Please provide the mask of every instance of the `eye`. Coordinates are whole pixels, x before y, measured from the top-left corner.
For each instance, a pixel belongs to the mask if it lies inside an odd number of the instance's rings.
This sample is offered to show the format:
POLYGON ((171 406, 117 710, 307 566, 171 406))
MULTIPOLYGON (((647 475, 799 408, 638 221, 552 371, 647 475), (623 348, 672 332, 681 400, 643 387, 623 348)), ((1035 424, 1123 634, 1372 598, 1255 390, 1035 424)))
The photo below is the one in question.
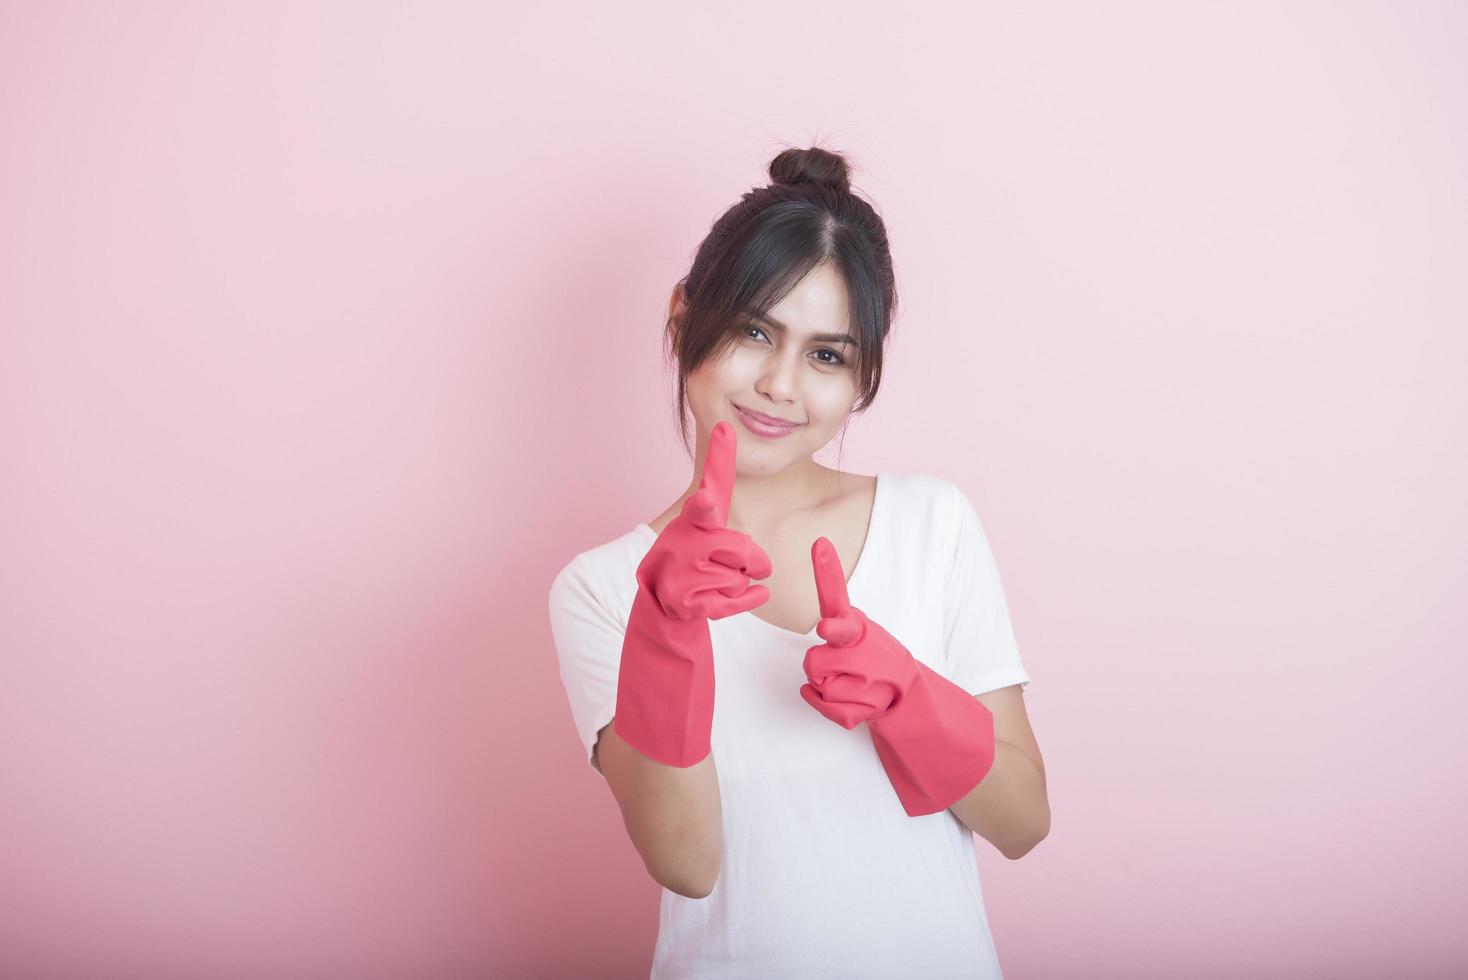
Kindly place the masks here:
MULTIPOLYGON (((817 354, 830 354, 833 359, 829 360, 818 359, 819 363, 830 366, 841 366, 847 363, 845 358, 837 352, 828 348, 821 348, 816 351, 817 354)), ((767 338, 768 336, 761 327, 751 324, 746 324, 743 328, 743 336, 750 339, 754 339, 748 331, 754 331, 767 338)))

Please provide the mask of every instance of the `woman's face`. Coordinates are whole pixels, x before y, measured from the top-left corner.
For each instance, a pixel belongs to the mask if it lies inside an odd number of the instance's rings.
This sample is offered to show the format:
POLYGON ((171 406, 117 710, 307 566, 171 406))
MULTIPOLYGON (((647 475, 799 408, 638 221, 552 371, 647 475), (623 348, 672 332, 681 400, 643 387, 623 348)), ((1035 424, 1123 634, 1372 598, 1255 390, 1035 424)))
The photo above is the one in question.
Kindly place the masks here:
POLYGON ((844 283, 832 265, 823 263, 817 266, 769 312, 768 319, 744 318, 737 325, 738 338, 724 357, 708 359, 687 380, 688 398, 702 445, 717 422, 725 419, 736 427, 739 468, 742 472, 769 475, 809 458, 839 433, 855 404, 857 389, 855 364, 859 346, 851 329, 844 283), (740 408, 794 424, 771 428, 745 416, 740 408))

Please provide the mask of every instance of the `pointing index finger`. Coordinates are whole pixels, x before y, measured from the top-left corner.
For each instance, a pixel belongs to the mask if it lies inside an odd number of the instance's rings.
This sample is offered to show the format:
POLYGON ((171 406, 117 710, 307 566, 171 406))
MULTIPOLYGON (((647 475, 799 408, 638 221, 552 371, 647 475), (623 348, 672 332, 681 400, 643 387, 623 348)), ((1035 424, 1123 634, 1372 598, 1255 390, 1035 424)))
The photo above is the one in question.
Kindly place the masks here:
POLYGON ((709 509, 702 515, 705 526, 726 528, 736 471, 737 440, 732 423, 722 420, 712 428, 704 459, 700 481, 700 496, 704 498, 709 509))
POLYGON ((822 535, 812 544, 811 557, 822 618, 839 617, 850 609, 850 605, 843 568, 833 544, 822 535))

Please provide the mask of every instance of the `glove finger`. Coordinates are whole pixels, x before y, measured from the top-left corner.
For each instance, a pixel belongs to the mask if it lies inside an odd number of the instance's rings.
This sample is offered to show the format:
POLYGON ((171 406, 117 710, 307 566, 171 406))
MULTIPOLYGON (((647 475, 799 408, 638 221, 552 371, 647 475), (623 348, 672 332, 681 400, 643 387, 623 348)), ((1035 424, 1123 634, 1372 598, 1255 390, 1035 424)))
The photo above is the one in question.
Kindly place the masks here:
POLYGON ((875 711, 874 699, 869 694, 869 682, 864 678, 844 673, 838 673, 829 677, 824 681, 816 685, 819 692, 824 699, 830 702, 840 702, 864 707, 875 711))
POLYGON ((852 715, 864 720, 876 713, 882 700, 881 690, 874 690, 865 678, 858 678, 847 673, 835 673, 822 681, 814 681, 810 684, 827 704, 844 704, 852 715))
POLYGON ((707 529, 725 528, 735 479, 735 464, 737 453, 737 437, 732 423, 720 420, 712 429, 703 462, 699 489, 685 503, 682 513, 698 526, 707 529))
POLYGON ((850 607, 843 567, 833 544, 823 536, 812 542, 811 557, 820 610, 823 617, 838 617, 850 607))
POLYGON ((827 644, 819 644, 808 648, 802 664, 808 678, 819 686, 823 685, 828 679, 841 675, 848 675, 857 678, 863 684, 871 683, 874 676, 867 663, 853 655, 849 648, 837 647, 827 644))
POLYGON ((768 578, 772 571, 771 562, 766 552, 748 535, 737 532, 729 532, 727 536, 722 536, 720 542, 709 551, 709 559, 737 570, 754 579, 768 578))
POLYGON ((841 672, 843 658, 834 654, 837 649, 828 644, 817 644, 808 648, 803 659, 802 666, 805 674, 813 683, 820 684, 830 677, 841 672))
POLYGON ((711 596, 709 600, 709 611, 707 619, 720 619, 756 608, 769 600, 769 589, 761 585, 751 585, 737 597, 721 597, 717 595, 711 596))
POLYGON ((817 624, 817 634, 830 645, 841 647, 848 647, 858 642, 863 633, 863 625, 860 620, 849 612, 833 617, 823 617, 817 624))
POLYGON ((811 706, 825 717, 850 731, 860 723, 863 717, 856 706, 840 702, 829 702, 824 699, 816 688, 808 683, 799 688, 801 695, 811 706))
POLYGON ((751 587, 748 577, 738 571, 710 562, 705 568, 700 569, 697 580, 699 584, 689 592, 688 607, 697 611, 698 615, 711 618, 713 612, 726 608, 728 599, 741 599, 751 587))

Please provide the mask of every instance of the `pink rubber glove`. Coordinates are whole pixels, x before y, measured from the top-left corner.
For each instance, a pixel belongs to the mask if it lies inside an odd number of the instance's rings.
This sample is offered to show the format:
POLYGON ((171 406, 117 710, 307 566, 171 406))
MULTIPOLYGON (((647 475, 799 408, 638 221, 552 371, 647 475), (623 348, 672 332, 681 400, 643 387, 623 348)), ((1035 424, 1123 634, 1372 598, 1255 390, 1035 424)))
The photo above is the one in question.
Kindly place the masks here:
POLYGON ((620 661, 614 729, 625 742, 659 763, 686 769, 709 756, 714 700, 714 676, 709 621, 758 607, 770 597, 767 586, 749 584, 750 579, 768 578, 772 570, 769 556, 746 534, 725 527, 734 482, 737 445, 733 424, 721 420, 712 430, 698 490, 686 500, 680 514, 667 524, 636 569, 638 588, 630 612, 620 661))
POLYGON ((808 648, 803 667, 809 680, 799 692, 818 712, 849 730, 866 720, 878 755, 906 812, 912 817, 939 812, 966 796, 990 771, 995 755, 994 719, 990 711, 972 695, 915 659, 902 644, 848 601, 844 572, 833 545, 823 536, 814 542, 811 553, 822 617, 816 631, 827 643, 808 648))

